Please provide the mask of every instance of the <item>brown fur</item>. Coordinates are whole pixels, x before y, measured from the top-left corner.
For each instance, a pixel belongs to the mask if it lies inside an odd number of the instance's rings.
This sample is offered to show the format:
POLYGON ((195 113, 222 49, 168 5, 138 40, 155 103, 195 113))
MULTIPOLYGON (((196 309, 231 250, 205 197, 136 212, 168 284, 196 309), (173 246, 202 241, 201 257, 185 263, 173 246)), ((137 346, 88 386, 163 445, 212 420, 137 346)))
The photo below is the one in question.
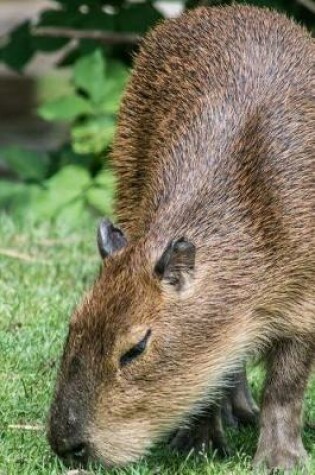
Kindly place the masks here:
POLYGON ((291 466, 305 456, 300 437, 301 401, 312 358, 315 332, 315 226, 314 222, 315 196, 314 156, 315 152, 314 43, 307 32, 280 14, 251 7, 200 8, 159 26, 146 39, 136 60, 133 74, 122 103, 113 157, 119 180, 117 209, 119 221, 129 240, 127 246, 105 260, 102 274, 72 318, 50 423, 50 440, 57 453, 65 432, 62 420, 68 420, 71 408, 81 414, 81 435, 92 453, 108 464, 123 464, 142 456, 152 444, 216 398, 224 384, 226 374, 238 369, 249 356, 259 352, 268 353, 270 361, 262 412, 262 427, 256 461, 271 466, 291 466), (196 246, 196 266, 180 291, 155 275, 154 268, 169 241, 184 236, 196 246), (144 336, 148 328, 153 333, 144 354, 123 369, 119 367, 119 357, 144 336), (271 428, 271 424, 281 425, 283 436, 271 428))

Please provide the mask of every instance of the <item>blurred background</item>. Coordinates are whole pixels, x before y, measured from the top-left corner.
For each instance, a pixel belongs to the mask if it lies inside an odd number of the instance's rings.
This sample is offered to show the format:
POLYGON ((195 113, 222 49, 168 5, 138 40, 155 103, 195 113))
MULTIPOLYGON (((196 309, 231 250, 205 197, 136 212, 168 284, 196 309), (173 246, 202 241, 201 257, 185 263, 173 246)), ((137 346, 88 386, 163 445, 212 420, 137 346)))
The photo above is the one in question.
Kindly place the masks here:
MULTIPOLYGON (((74 226, 81 223, 84 216, 111 215, 115 184, 115 180, 108 164, 108 156, 115 128, 116 116, 120 99, 128 77, 134 53, 141 37, 153 26, 165 17, 177 16, 184 10, 203 5, 229 4, 231 1, 205 0, 168 1, 140 0, 0 0, 0 213, 8 213, 16 219, 28 219, 32 222, 63 220, 74 226)), ((246 3, 275 8, 288 14, 314 32, 315 22, 315 0, 247 0, 246 3)))

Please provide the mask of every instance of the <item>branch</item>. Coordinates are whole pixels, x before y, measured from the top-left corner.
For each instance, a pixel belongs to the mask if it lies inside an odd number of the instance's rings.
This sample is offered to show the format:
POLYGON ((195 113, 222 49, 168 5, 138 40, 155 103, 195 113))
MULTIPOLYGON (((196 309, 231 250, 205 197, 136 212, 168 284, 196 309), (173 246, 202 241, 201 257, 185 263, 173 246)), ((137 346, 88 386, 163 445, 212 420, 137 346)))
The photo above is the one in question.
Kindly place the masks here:
POLYGON ((314 14, 315 14, 315 2, 312 0, 296 0, 297 2, 298 3, 303 6, 307 9, 314 14))
POLYGON ((136 45, 141 41, 141 36, 133 33, 123 33, 111 32, 99 30, 78 30, 70 28, 41 27, 40 27, 36 27, 32 31, 35 36, 48 36, 58 38, 67 38, 80 40, 81 39, 88 39, 95 40, 99 41, 108 45, 119 45, 123 44, 130 45, 136 45))
POLYGON ((12 249, 8 249, 0 248, 0 255, 15 259, 21 260, 27 262, 43 262, 41 261, 37 261, 34 257, 24 253, 21 253, 17 251, 12 249))
POLYGON ((76 469, 72 470, 68 470, 70 471, 66 472, 66 475, 91 475, 91 472, 87 472, 86 470, 78 469, 79 470, 76 469))
POLYGON ((192 4, 191 8, 193 7, 194 8, 206 6, 207 7, 217 6, 221 4, 222 2, 222 0, 195 0, 193 6, 192 4))
POLYGON ((44 426, 42 425, 21 424, 10 424, 9 426, 8 424, 8 428, 14 430, 18 430, 35 431, 40 431, 44 430, 44 426))

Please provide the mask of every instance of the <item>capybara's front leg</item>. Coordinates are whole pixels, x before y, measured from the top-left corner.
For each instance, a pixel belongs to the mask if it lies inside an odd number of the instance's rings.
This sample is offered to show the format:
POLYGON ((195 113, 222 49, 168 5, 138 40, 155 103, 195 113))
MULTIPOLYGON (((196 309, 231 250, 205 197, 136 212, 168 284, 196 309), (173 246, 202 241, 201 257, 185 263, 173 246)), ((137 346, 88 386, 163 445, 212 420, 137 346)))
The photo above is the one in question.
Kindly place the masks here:
POLYGON ((267 377, 263 398, 260 425, 260 434, 257 451, 254 460, 254 466, 263 466, 269 469, 279 469, 290 470, 299 465, 304 465, 307 459, 307 454, 304 448, 301 437, 303 396, 312 364, 313 349, 312 345, 291 340, 284 340, 276 344, 269 357, 267 377))

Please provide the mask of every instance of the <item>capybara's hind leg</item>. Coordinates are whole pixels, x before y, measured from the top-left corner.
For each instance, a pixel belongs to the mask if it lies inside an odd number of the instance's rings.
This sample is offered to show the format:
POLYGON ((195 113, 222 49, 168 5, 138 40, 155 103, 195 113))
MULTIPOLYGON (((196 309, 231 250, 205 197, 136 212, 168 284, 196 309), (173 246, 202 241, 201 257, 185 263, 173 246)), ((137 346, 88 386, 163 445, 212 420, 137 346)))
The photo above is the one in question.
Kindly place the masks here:
POLYGON ((222 400, 220 406, 210 406, 200 415, 192 420, 189 427, 178 430, 170 443, 171 448, 177 449, 181 452, 188 452, 192 450, 199 451, 211 449, 217 452, 218 456, 228 456, 231 452, 226 439, 222 422, 222 415, 224 421, 231 425, 235 426, 257 424, 259 411, 257 406, 252 397, 248 383, 246 373, 246 368, 235 374, 229 378, 229 383, 230 387, 227 393, 222 400))
POLYGON ((229 425, 240 427, 238 426, 257 425, 259 418, 259 409, 252 396, 246 373, 246 367, 241 371, 234 374, 231 378, 231 388, 222 403, 222 416, 224 421, 229 425))
POLYGON ((230 450, 227 442, 222 424, 221 409, 222 408, 213 406, 211 409, 208 409, 198 416, 195 416, 190 422, 189 427, 179 429, 172 437, 169 444, 171 449, 177 450, 181 453, 188 453, 192 451, 198 453, 207 451, 211 449, 216 452, 219 456, 226 456, 230 454, 230 450))
POLYGON ((258 447, 254 460, 254 466, 264 466, 268 469, 280 469, 289 470, 306 461, 307 457, 301 438, 302 414, 303 397, 312 364, 313 349, 311 344, 303 343, 291 340, 283 340, 276 345, 269 357, 269 364, 262 406, 258 447))

